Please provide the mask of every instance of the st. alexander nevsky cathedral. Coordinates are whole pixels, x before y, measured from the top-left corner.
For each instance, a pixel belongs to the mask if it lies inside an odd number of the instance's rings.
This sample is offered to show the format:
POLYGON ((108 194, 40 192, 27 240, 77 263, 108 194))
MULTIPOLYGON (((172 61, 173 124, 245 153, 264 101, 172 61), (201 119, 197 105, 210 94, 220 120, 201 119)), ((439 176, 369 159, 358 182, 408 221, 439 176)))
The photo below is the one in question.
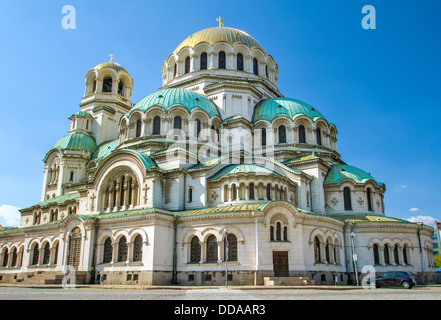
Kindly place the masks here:
POLYGON ((431 227, 387 216, 383 199, 387 187, 366 171, 346 163, 337 150, 337 127, 316 108, 298 99, 285 97, 278 89, 278 64, 257 40, 245 32, 221 25, 195 32, 184 40, 167 56, 162 66, 162 87, 134 103, 130 100, 135 81, 125 68, 111 58, 88 71, 85 76, 85 91, 76 114, 71 115, 67 135, 55 142, 44 157, 44 171, 40 202, 21 210, 20 227, 0 230, 0 283, 43 284, 60 284, 69 272, 77 283, 156 285, 304 285, 357 284, 365 266, 372 266, 376 272, 405 271, 415 273, 423 283, 435 279, 431 227))

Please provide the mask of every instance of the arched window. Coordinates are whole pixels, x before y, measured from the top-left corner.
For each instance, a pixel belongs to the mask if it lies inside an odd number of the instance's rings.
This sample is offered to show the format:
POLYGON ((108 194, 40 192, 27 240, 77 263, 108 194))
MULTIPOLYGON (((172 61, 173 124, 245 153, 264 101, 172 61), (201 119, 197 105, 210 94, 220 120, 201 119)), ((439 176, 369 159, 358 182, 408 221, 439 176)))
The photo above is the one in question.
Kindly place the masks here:
POLYGON ((271 186, 269 183, 266 188, 266 194, 267 200, 271 200, 271 186))
POLYGON ((187 57, 185 60, 185 74, 189 73, 190 71, 190 57, 187 57))
POLYGON ((127 241, 124 235, 119 241, 118 246, 118 262, 125 262, 127 259, 127 241))
POLYGON ((134 178, 130 177, 128 185, 128 193, 129 191, 128 198, 128 205, 131 206, 133 202, 133 187, 134 187, 133 183, 133 179, 134 178))
POLYGON ((284 125, 280 125, 282 126, 279 126, 278 130, 279 138, 279 143, 285 143, 287 142, 286 137, 286 127, 284 125))
POLYGON ((182 118, 180 116, 176 116, 175 118, 174 116, 173 127, 174 129, 181 130, 182 128, 182 118))
POLYGON ((124 206, 125 202, 125 193, 126 189, 125 182, 125 177, 124 174, 121 178, 121 182, 120 195, 120 206, 124 206))
POLYGON ((266 128, 262 128, 261 131, 261 144, 262 146, 266 146, 267 144, 267 137, 266 128))
POLYGON ((220 51, 222 52, 219 52, 218 57, 218 69, 225 69, 226 67, 226 55, 224 51, 220 51))
POLYGON ((409 264, 407 252, 407 246, 406 243, 403 247, 403 252, 402 250, 403 256, 403 261, 405 265, 408 265, 409 264))
POLYGON ((155 116, 153 120, 153 135, 160 135, 161 133, 161 118, 159 116, 155 116))
POLYGON ((338 248, 338 242, 335 242, 334 245, 333 250, 334 258, 334 262, 337 264, 341 263, 340 262, 338 248))
POLYGON ((276 225, 276 241, 281 241, 282 239, 282 227, 280 222, 277 222, 276 225))
POLYGON ((58 220, 58 211, 59 210, 55 209, 51 211, 51 216, 50 221, 53 222, 58 220))
POLYGON ((123 96, 124 96, 124 84, 122 80, 121 80, 118 85, 118 95, 123 96))
POLYGON ((232 192, 231 190, 232 194, 231 199, 233 201, 237 200, 237 189, 236 184, 233 184, 232 187, 232 192))
POLYGON ((384 260, 385 264, 390 264, 390 261, 389 248, 388 244, 385 244, 384 247, 384 260))
POLYGON ((344 203, 344 207, 346 211, 348 211, 352 210, 351 196, 351 192, 349 188, 347 187, 343 189, 344 203))
POLYGON ((133 257, 133 261, 142 261, 142 251, 143 239, 141 235, 137 235, 134 241, 134 248, 133 257))
POLYGON ((16 267, 17 265, 17 256, 18 258, 17 252, 17 248, 14 248, 12 252, 12 256, 11 267, 16 267))
POLYGON ((189 187, 188 192, 188 201, 189 203, 193 202, 193 188, 191 187, 189 187))
POLYGON ((303 125, 300 125, 298 129, 299 135, 299 143, 306 143, 306 139, 305 128, 303 125))
POLYGON ((201 131, 201 121, 198 119, 196 119, 195 122, 195 137, 198 138, 199 138, 199 135, 201 131))
POLYGON ((58 260, 59 243, 59 242, 58 241, 55 247, 53 262, 53 264, 57 264, 58 260))
POLYGON ((228 234, 226 238, 225 236, 224 243, 224 257, 227 257, 226 250, 228 247, 228 261, 237 261, 237 237, 233 234, 228 234))
POLYGON ((380 264, 379 253, 379 249, 377 244, 374 244, 373 247, 374 263, 375 265, 379 265, 380 264))
POLYGON ((224 187, 224 202, 228 202, 229 198, 228 193, 228 187, 226 184, 224 187))
POLYGON ((217 244, 217 240, 215 236, 214 235, 210 235, 207 239, 206 246, 206 261, 209 262, 217 262, 218 258, 217 254, 218 252, 218 248, 217 250, 218 245, 217 244))
POLYGON ((3 267, 7 267, 8 263, 9 256, 8 251, 8 249, 6 249, 4 253, 3 260, 3 267))
POLYGON ((399 263, 399 255, 398 244, 395 244, 393 252, 394 256, 394 262, 397 266, 399 263))
POLYGON ((271 225, 270 228, 270 240, 273 241, 274 241, 274 226, 271 225))
POLYGON ((249 186, 249 199, 251 200, 255 200, 255 187, 254 183, 250 183, 249 186))
POLYGON ((321 135, 321 131, 318 127, 316 130, 316 135, 317 145, 322 145, 321 135))
POLYGON ((242 71, 243 71, 243 55, 240 53, 238 53, 237 56, 237 70, 242 71))
POLYGON ((112 91, 112 83, 113 81, 111 77, 106 77, 103 81, 103 85, 102 92, 105 93, 111 93, 112 91))
POLYGON ((200 62, 200 69, 203 70, 207 69, 207 54, 205 51, 203 54, 202 52, 200 59, 201 59, 200 62))
POLYGON ((372 206, 371 191, 371 190, 369 187, 367 190, 367 197, 368 211, 373 211, 372 206))
POLYGON ((109 263, 112 261, 113 251, 111 239, 109 236, 104 243, 103 264, 104 263, 109 263))
POLYGON ((136 137, 140 137, 141 135, 142 125, 142 121, 140 118, 138 121, 137 119, 136 126, 136 137))
POLYGON ((320 262, 321 260, 321 256, 320 241, 318 237, 315 237, 314 240, 314 254, 315 262, 320 262))
POLYGON ((327 239, 325 247, 325 258, 327 262, 330 262, 330 253, 329 249, 330 249, 329 241, 327 239))
POLYGON ((256 75, 258 75, 258 62, 256 58, 254 58, 253 61, 253 73, 256 75))
POLYGON ((37 265, 39 260, 39 245, 37 244, 35 244, 33 251, 32 265, 37 265))
POLYGON ((284 226, 283 231, 283 241, 288 241, 287 226, 284 226))
POLYGON ((69 181, 72 182, 74 179, 74 172, 72 171, 71 170, 70 175, 69 181))
POLYGON ((196 236, 195 236, 191 239, 190 258, 190 262, 195 263, 199 263, 201 259, 201 248, 199 238, 196 236))
POLYGON ((44 248, 43 261, 43 265, 46 265, 50 263, 50 247, 49 243, 46 243, 45 247, 44 248))
POLYGON ((176 77, 177 73, 177 65, 175 62, 174 66, 174 70, 173 77, 176 77))

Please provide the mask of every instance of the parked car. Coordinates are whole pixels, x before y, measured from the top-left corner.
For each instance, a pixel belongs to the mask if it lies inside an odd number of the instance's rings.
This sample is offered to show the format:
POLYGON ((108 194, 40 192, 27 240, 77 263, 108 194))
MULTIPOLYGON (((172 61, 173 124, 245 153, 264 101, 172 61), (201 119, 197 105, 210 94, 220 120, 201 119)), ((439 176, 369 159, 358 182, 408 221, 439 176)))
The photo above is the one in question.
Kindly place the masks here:
POLYGON ((408 272, 393 271, 395 272, 387 272, 379 276, 377 276, 375 282, 376 288, 384 287, 391 286, 401 287, 405 289, 410 289, 417 284, 416 280, 412 274, 408 272))

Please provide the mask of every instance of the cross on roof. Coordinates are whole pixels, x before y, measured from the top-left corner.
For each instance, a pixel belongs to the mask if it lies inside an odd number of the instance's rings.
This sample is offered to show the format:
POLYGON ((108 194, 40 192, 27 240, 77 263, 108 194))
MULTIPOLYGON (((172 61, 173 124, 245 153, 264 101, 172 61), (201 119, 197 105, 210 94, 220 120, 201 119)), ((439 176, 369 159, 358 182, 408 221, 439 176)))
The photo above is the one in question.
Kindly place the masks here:
POLYGON ((114 57, 113 52, 108 56, 111 58, 110 62, 113 63, 114 57))
POLYGON ((221 27, 225 24, 221 21, 221 17, 220 15, 218 19, 215 20, 219 22, 219 27, 221 27))

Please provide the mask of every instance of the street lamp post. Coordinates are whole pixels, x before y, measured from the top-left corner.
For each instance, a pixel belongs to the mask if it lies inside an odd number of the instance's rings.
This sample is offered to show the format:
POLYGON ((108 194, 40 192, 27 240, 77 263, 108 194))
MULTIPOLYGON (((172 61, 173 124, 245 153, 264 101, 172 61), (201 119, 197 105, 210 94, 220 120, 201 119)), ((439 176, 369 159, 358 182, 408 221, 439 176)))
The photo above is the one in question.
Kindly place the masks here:
POLYGON ((353 257, 354 270, 356 279, 356 285, 359 286, 358 274, 357 267, 357 257, 355 251, 354 241, 355 233, 353 232, 352 231, 350 235, 351 237, 351 242, 353 257))

